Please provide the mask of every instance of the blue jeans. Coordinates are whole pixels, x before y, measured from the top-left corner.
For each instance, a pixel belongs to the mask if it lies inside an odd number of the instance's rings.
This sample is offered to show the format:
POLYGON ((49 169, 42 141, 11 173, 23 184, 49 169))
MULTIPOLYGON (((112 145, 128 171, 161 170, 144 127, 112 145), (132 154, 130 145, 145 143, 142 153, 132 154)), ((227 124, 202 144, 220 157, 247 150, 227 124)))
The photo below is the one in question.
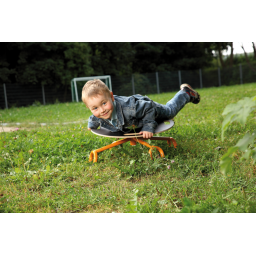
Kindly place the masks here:
POLYGON ((166 103, 166 105, 170 110, 170 115, 172 118, 176 116, 181 109, 188 103, 190 102, 190 97, 185 91, 181 90, 171 99, 171 100, 166 103))
POLYGON ((167 118, 170 119, 174 118, 178 113, 186 104, 190 102, 190 97, 185 91, 181 90, 173 97, 173 98, 164 105, 156 103, 157 110, 158 114, 157 119, 162 120, 167 118))

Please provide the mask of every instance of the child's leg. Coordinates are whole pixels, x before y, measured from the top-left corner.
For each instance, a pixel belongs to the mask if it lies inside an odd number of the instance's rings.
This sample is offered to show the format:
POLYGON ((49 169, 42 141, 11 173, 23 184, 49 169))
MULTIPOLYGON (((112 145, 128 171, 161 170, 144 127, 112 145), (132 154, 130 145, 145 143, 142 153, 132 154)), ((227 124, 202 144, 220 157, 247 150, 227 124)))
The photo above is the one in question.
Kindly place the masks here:
POLYGON ((170 117, 171 118, 175 117, 178 113, 187 103, 191 102, 195 104, 198 104, 200 101, 200 95, 194 90, 193 90, 191 86, 187 84, 182 84, 180 87, 181 89, 171 100, 166 103, 166 105, 169 109, 170 117))
POLYGON ((168 107, 169 111, 168 110, 170 118, 170 119, 176 116, 181 109, 188 103, 190 102, 190 98, 188 94, 185 91, 181 90, 171 99, 171 100, 166 103, 166 107, 168 107))

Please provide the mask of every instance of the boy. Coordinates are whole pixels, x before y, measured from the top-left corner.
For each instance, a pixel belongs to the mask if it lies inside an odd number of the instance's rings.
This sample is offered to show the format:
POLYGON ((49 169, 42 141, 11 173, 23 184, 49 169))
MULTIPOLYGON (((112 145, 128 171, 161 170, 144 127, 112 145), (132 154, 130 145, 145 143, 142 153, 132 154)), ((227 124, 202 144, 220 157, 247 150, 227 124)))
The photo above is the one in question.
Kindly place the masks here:
POLYGON ((183 84, 180 86, 181 90, 165 105, 160 104, 151 100, 146 96, 139 95, 139 94, 128 97, 114 95, 102 81, 98 79, 94 79, 87 82, 84 86, 82 92, 82 100, 92 113, 93 115, 89 117, 88 128, 89 130, 96 129, 100 126, 113 132, 121 131, 126 132, 132 132, 134 127, 140 130, 139 134, 143 134, 143 138, 151 138, 158 124, 166 120, 171 119, 176 116, 179 111, 189 102, 196 104, 200 103, 200 95, 187 84, 183 84))

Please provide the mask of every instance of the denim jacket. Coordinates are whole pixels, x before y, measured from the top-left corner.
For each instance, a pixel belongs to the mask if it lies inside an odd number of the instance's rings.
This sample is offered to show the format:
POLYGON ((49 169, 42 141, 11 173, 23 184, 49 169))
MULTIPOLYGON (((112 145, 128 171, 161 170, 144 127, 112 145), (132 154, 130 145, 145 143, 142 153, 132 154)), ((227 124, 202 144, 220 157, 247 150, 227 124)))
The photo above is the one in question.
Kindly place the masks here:
POLYGON ((137 94, 129 97, 113 95, 116 103, 117 127, 113 126, 108 120, 104 119, 98 118, 93 115, 90 116, 88 122, 88 128, 96 129, 100 126, 113 132, 121 131, 126 132, 131 130, 131 126, 135 125, 136 128, 142 128, 141 131, 146 131, 154 133, 155 130, 159 123, 169 117, 169 114, 164 105, 155 102, 150 99, 146 96, 137 94))

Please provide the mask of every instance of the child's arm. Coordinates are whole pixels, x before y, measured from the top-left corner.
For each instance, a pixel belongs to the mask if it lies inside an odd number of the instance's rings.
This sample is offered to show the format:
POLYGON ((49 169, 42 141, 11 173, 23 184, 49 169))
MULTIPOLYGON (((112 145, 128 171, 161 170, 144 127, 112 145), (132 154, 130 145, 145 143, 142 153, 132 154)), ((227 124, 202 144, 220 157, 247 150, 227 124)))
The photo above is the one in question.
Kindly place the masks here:
POLYGON ((88 123, 88 130, 95 129, 97 129, 100 125, 100 124, 94 116, 95 115, 91 115, 89 118, 88 123))
POLYGON ((138 100, 137 102, 136 100, 136 118, 137 120, 141 120, 143 122, 143 126, 140 133, 141 135, 142 133, 144 138, 150 138, 152 137, 155 130, 158 125, 159 124, 155 121, 156 111, 153 105, 153 102, 151 101, 138 100))

